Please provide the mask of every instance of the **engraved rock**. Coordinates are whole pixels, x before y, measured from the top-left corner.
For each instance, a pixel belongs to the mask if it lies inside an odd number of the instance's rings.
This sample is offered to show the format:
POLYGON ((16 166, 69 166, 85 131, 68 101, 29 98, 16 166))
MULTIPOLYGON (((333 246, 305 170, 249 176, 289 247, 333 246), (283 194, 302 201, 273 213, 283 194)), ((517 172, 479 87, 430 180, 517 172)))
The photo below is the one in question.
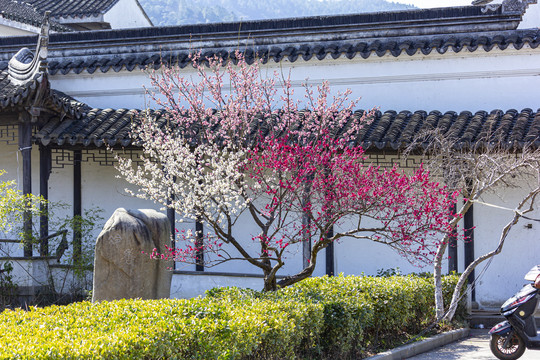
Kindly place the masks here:
POLYGON ((105 300, 114 300, 128 298, 136 298, 149 299, 168 298, 170 294, 172 272, 167 269, 173 264, 162 260, 151 259, 150 255, 154 250, 161 254, 166 251, 165 245, 169 245, 171 233, 168 218, 163 214, 151 209, 131 210, 119 208, 112 215, 97 238, 95 252, 93 287, 93 302, 105 300))

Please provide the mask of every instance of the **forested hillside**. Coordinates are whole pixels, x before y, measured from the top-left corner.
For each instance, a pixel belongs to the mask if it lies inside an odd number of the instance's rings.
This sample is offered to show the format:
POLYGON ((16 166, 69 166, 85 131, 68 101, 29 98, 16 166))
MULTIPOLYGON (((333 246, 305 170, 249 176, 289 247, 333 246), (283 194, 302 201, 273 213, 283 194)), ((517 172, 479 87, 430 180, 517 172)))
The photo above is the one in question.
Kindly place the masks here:
POLYGON ((264 0, 165 0, 138 0, 156 26, 166 25, 189 24, 215 22, 224 22, 244 20, 297 17, 323 15, 345 14, 409 9, 415 7, 382 0, 274 0, 270 1, 264 0))

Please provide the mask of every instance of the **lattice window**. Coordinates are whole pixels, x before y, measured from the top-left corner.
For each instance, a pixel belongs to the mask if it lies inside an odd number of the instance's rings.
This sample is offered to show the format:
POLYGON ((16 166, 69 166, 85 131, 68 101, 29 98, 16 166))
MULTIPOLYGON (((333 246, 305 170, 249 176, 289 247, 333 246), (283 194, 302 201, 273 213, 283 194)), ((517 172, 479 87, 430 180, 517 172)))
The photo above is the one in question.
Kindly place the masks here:
MULTIPOLYGON (((391 168, 396 164, 402 169, 418 169, 422 161, 422 157, 410 157, 407 159, 400 158, 397 154, 390 155, 384 154, 368 154, 365 163, 370 164, 384 168, 391 168)), ((82 152, 82 162, 92 162, 97 163, 101 166, 115 166, 117 163, 112 152, 105 149, 84 149, 82 152)), ((67 165, 73 165, 73 151, 62 149, 52 149, 53 168, 63 168, 67 165)), ((139 158, 142 150, 132 149, 117 150, 119 155, 130 159, 138 166, 142 165, 142 162, 139 158)))
MULTIPOLYGON (((87 150, 83 151, 83 161, 92 161, 97 163, 101 166, 113 166, 117 164, 117 162, 114 156, 114 153, 105 149, 99 149, 97 150, 87 150)), ((139 158, 141 153, 141 150, 126 149, 122 150, 117 150, 116 152, 120 157, 131 159, 133 163, 137 165, 141 165, 142 163, 139 158)))
MULTIPOLYGON (((82 153, 82 162, 92 162, 97 163, 101 166, 115 166, 117 162, 114 157, 114 153, 105 149, 101 149, 93 150, 85 149, 81 151, 82 153)), ((73 165, 74 158, 73 157, 73 150, 57 149, 52 149, 52 156, 53 168, 63 168, 67 165, 73 165)), ((141 151, 139 150, 128 149, 124 150, 118 150, 118 155, 131 159, 135 165, 141 165, 142 163, 139 158, 141 151)))
POLYGON ((4 142, 9 145, 17 145, 18 143, 18 125, 0 125, 0 142, 4 142))
POLYGON ((422 157, 410 157, 406 159, 401 158, 399 155, 371 154, 367 155, 367 159, 365 161, 366 164, 372 164, 376 166, 380 166, 383 168, 391 168, 395 165, 399 166, 400 169, 412 169, 414 170, 419 168, 422 161, 422 157))
POLYGON ((73 165, 74 159, 73 155, 73 151, 66 150, 64 149, 52 149, 51 152, 52 164, 52 168, 63 168, 68 165, 73 165))

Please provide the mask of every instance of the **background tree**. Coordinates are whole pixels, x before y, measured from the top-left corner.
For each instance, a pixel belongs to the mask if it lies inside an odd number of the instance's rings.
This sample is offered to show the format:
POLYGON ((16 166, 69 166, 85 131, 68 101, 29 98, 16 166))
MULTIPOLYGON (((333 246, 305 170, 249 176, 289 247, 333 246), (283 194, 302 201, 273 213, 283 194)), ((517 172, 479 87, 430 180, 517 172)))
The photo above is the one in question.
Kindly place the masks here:
POLYGON ((479 202, 489 206, 494 204, 486 203, 484 198, 486 194, 499 192, 512 187, 522 187, 524 183, 529 185, 528 192, 521 198, 514 200, 514 209, 507 225, 502 228, 497 246, 491 251, 475 258, 464 270, 454 290, 452 300, 446 312, 442 291, 442 263, 450 238, 449 232, 444 235, 438 245, 433 264, 434 270, 436 315, 438 319, 451 321, 461 297, 462 289, 472 271, 481 263, 500 253, 511 229, 524 214, 533 211, 537 196, 540 191, 540 150, 528 144, 521 146, 508 142, 492 128, 493 124, 487 122, 474 143, 465 144, 450 131, 445 132, 437 128, 427 128, 419 132, 415 139, 407 150, 405 156, 418 155, 418 149, 423 149, 421 154, 424 158, 424 164, 434 177, 440 179, 452 191, 458 191, 463 195, 463 201, 456 211, 457 216, 450 222, 450 226, 456 230, 460 221, 474 203, 479 202))
MULTIPOLYGON (((16 182, 12 180, 2 180, 0 183, 0 232, 7 236, 13 236, 23 240, 28 239, 24 235, 22 227, 25 212, 28 214, 36 215, 40 213, 40 206, 41 198, 30 194, 26 196, 17 189, 16 182)), ((3 261, 0 265, 0 312, 13 301, 17 291, 17 285, 14 280, 12 275, 13 265, 11 261, 3 261)), ((0 256, 6 257, 10 255, 8 249, 3 249, 0 244, 0 256)), ((5 170, 0 170, 0 177, 6 174, 5 170)))
POLYGON ((271 1, 229 0, 200 0, 195 2, 184 0, 140 0, 141 4, 151 19, 154 25, 158 26, 169 25, 178 25, 202 23, 238 21, 313 16, 330 15, 353 14, 396 10, 415 9, 415 6, 380 0, 279 0, 271 1))
MULTIPOLYGON (((7 233, 14 231, 20 231, 20 226, 23 221, 23 215, 26 210, 33 215, 40 215, 40 202, 43 200, 39 197, 31 194, 26 196, 19 190, 17 188, 16 182, 13 180, 8 180, 6 181, 0 181, 0 232, 7 233)), ((5 175, 6 171, 0 169, 0 176, 5 175)), ((20 236, 23 234, 18 234, 16 235, 20 236)))
POLYGON ((149 111, 141 114, 140 121, 133 129, 133 135, 143 148, 142 166, 134 166, 130 160, 119 158, 118 168, 127 181, 138 186, 136 195, 172 208, 183 217, 203 223, 211 231, 202 238, 199 233, 187 231, 180 236, 187 244, 180 249, 170 249, 168 256, 180 261, 198 262, 197 254, 204 250, 206 265, 214 265, 233 260, 244 260, 261 269, 264 274, 264 290, 272 290, 295 283, 311 275, 315 267, 318 253, 332 242, 345 236, 382 242, 409 256, 412 262, 423 261, 433 254, 433 236, 449 230, 450 206, 458 195, 429 180, 429 174, 422 169, 409 176, 396 169, 384 170, 365 164, 362 149, 355 147, 355 134, 368 120, 369 114, 362 112, 352 113, 357 100, 349 100, 350 90, 332 97, 329 85, 325 82, 316 89, 305 87, 305 101, 296 100, 290 80, 278 74, 262 76, 258 62, 249 66, 238 52, 235 58, 225 62, 220 59, 202 59, 196 55, 192 56, 196 76, 188 79, 177 69, 162 67, 160 72, 151 72, 150 77, 158 92, 149 94, 164 109, 166 121, 156 122, 149 111), (293 245, 313 240, 308 263, 299 273, 278 282, 275 274, 284 266, 284 255, 293 245), (239 224, 247 219, 257 226, 257 231, 242 239, 237 238, 239 224), (249 246, 257 243, 256 252, 249 246))

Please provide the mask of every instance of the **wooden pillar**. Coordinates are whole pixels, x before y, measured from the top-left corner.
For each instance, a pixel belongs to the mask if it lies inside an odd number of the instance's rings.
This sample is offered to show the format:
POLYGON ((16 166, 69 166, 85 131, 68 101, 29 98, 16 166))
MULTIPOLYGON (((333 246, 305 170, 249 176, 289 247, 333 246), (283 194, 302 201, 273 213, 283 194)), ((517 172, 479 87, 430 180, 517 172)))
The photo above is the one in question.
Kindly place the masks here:
MULTIPOLYGON (((454 229, 452 233, 453 237, 450 237, 448 249, 448 272, 450 273, 454 272, 458 273, 458 252, 457 233, 455 229, 454 229)), ((452 213, 455 213, 456 209, 455 203, 452 207, 452 213)))
MULTIPOLYGON (((32 124, 29 120, 21 117, 19 127, 19 150, 22 156, 23 182, 23 194, 28 195, 32 194, 32 173, 31 160, 32 138, 32 124)), ((23 213, 23 236, 24 256, 29 257, 33 256, 32 245, 32 216, 31 211, 28 210, 23 213)))
POLYGON ((311 235, 307 229, 309 229, 310 224, 311 220, 305 213, 302 218, 303 228, 304 226, 304 233, 302 234, 303 240, 302 238, 303 244, 303 267, 306 268, 310 265, 311 254, 312 248, 311 239, 311 235))
MULTIPOLYGON (((176 248, 176 217, 174 208, 167 207, 166 211, 169 222, 171 234, 171 246, 173 249, 176 248)), ((167 201, 167 205, 171 205, 174 200, 175 200, 175 196, 173 192, 168 198, 167 201)), ((173 261, 173 269, 176 269, 176 263, 177 262, 173 261)), ((176 182, 176 178, 174 175, 173 180, 173 182, 176 182)))
POLYGON ((74 222, 73 237, 73 259, 75 263, 80 262, 82 258, 82 234, 80 221, 82 216, 82 154, 81 150, 73 150, 74 157, 73 180, 73 216, 76 221, 74 222))
MULTIPOLYGON (((335 274, 334 253, 334 242, 331 242, 327 247, 325 252, 326 254, 326 274, 329 276, 334 276, 335 274)), ((328 231, 327 235, 327 239, 333 236, 333 227, 328 231)))
POLYGON ((39 146, 40 155, 40 195, 45 201, 40 204, 40 238, 43 239, 40 243, 40 256, 46 256, 49 254, 48 239, 44 239, 49 235, 48 198, 48 183, 52 166, 51 149, 42 145, 39 146))
MULTIPOLYGON (((176 237, 175 216, 175 210, 171 208, 167 207, 167 217, 169 221, 170 228, 171 234, 171 246, 172 248, 176 248, 176 241, 175 243, 176 237)), ((173 269, 177 268, 176 267, 176 263, 177 262, 173 261, 173 269)), ((169 206, 171 204, 171 200, 169 199, 167 203, 168 203, 169 206)))
POLYGON ((170 228, 171 234, 171 246, 174 247, 175 247, 175 235, 176 231, 175 224, 175 213, 174 209, 168 208, 167 209, 167 217, 169 221, 170 228))
POLYGON ((201 249, 204 243, 203 239, 204 235, 203 228, 203 223, 199 220, 197 220, 195 224, 196 238, 196 247, 200 249, 196 251, 196 271, 204 271, 204 250, 201 249))
MULTIPOLYGON (((311 227, 311 219, 307 212, 304 212, 302 216, 302 224, 304 233, 302 235, 303 247, 302 251, 303 255, 303 267, 306 268, 310 265, 312 247, 311 240, 310 225, 311 227)), ((310 203, 311 178, 306 181, 304 187, 304 191, 302 203, 302 207, 305 208, 310 203)))
MULTIPOLYGON (((464 247, 464 254, 465 268, 469 266, 473 262, 475 258, 474 245, 474 226, 473 205, 472 204, 464 216, 464 221, 465 235, 466 239, 464 247)), ((468 283, 474 285, 475 274, 474 269, 468 277, 468 283)), ((475 289, 473 285, 472 290, 472 301, 475 301, 475 289)))

